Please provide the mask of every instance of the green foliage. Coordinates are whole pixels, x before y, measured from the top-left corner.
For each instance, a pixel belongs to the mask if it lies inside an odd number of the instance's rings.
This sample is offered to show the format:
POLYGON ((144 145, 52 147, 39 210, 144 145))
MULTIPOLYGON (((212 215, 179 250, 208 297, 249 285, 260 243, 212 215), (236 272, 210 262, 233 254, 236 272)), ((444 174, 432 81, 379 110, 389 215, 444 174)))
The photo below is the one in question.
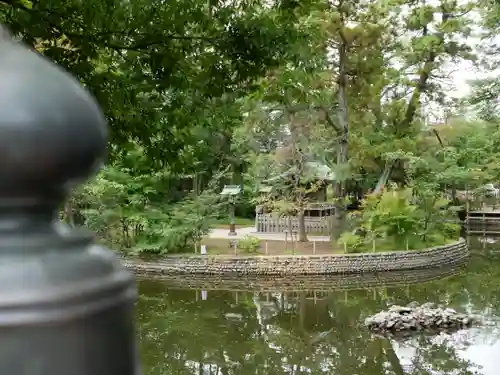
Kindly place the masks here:
MULTIPOLYGON (((21 1, 0 0, 0 20, 19 38, 75 75, 95 96, 105 112, 111 129, 110 164, 91 182, 78 191, 64 210, 67 221, 86 225, 112 247, 138 253, 167 253, 190 250, 208 230, 213 220, 227 217, 227 203, 218 198, 219 187, 225 184, 244 185, 244 192, 236 204, 236 215, 252 218, 256 200, 280 215, 298 215, 301 240, 306 240, 303 217, 306 207, 325 186, 335 192, 328 195, 341 209, 348 195, 361 195, 376 188, 396 182, 401 189, 386 190, 381 196, 367 196, 358 219, 360 234, 343 234, 339 241, 352 250, 417 247, 444 242, 456 236, 456 226, 446 221, 452 217, 444 197, 457 199, 458 191, 500 181, 500 134, 498 110, 499 79, 476 81, 466 104, 474 107, 482 121, 468 121, 451 97, 442 72, 462 60, 475 60, 466 39, 476 25, 492 36, 500 26, 498 6, 492 2, 446 1, 384 1, 346 0, 339 2, 309 1, 185 1, 133 0, 128 2, 59 0, 21 1), (335 175, 335 181, 313 181, 307 167, 312 162, 328 165, 335 175), (437 104, 447 116, 445 129, 428 128, 425 114, 437 104), (265 197, 256 193, 261 184, 272 185, 275 190, 265 197), (468 14, 471 10, 483 13, 482 24, 468 14)), ((496 65, 499 49, 493 45, 488 51, 478 51, 482 65, 496 65)))
POLYGON ((195 244, 208 232, 210 219, 220 213, 224 206, 210 189, 206 190, 199 196, 189 195, 177 202, 172 202, 161 193, 168 188, 169 174, 164 172, 152 175, 135 173, 125 168, 119 169, 115 166, 106 168, 91 182, 78 191, 73 198, 85 218, 85 225, 97 233, 98 237, 114 248, 130 254, 152 253, 161 254, 192 250, 195 244))
POLYGON ((240 239, 237 243, 237 248, 241 250, 245 253, 255 253, 260 249, 260 245, 261 241, 258 237, 247 235, 240 239))
POLYGON ((355 234, 351 232, 345 232, 340 235, 340 236, 337 242, 344 247, 344 252, 348 252, 353 253, 360 251, 364 251, 363 246, 363 244, 364 240, 362 236, 355 234))
POLYGON ((384 240, 388 239, 392 239, 399 248, 404 248, 409 240, 417 235, 418 227, 417 228, 418 218, 417 207, 409 202, 412 198, 412 193, 409 188, 404 190, 385 191, 379 196, 371 195, 366 198, 363 203, 363 209, 360 228, 366 231, 371 240, 375 241, 380 238, 384 240))
POLYGON ((362 211, 353 215, 355 224, 355 232, 364 234, 360 235, 349 232, 343 233, 338 242, 344 246, 348 252, 368 251, 409 250, 444 244, 451 240, 457 240, 459 232, 459 226, 449 221, 452 217, 452 213, 447 208, 448 201, 442 198, 431 190, 415 188, 385 190, 379 195, 373 194, 366 197, 363 202, 362 211))
POLYGON ((258 1, 249 3, 194 0, 179 2, 151 0, 135 0, 124 3, 116 0, 106 1, 46 0, 31 2, 0 0, 0 20, 29 45, 63 66, 82 81, 95 96, 106 113, 111 129, 112 154, 127 152, 131 143, 141 145, 147 155, 161 168, 165 163, 173 170, 183 173, 190 172, 194 161, 217 158, 212 145, 228 146, 231 130, 240 120, 238 99, 252 89, 254 81, 287 58, 294 58, 295 45, 306 36, 295 25, 295 17, 291 8, 285 9, 258 1))

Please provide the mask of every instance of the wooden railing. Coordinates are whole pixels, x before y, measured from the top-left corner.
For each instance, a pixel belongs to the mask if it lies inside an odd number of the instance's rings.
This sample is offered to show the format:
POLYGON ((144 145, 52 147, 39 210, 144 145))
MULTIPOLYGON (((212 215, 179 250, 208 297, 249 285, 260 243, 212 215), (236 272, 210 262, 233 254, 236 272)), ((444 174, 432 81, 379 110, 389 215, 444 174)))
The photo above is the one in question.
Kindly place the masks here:
MULTIPOLYGON (((299 221, 298 217, 278 216, 274 214, 256 214, 256 228, 257 232, 268 233, 273 233, 298 232, 299 228, 299 221)), ((304 218, 306 233, 329 233, 332 225, 333 216, 325 216, 311 217, 307 216, 304 218)))

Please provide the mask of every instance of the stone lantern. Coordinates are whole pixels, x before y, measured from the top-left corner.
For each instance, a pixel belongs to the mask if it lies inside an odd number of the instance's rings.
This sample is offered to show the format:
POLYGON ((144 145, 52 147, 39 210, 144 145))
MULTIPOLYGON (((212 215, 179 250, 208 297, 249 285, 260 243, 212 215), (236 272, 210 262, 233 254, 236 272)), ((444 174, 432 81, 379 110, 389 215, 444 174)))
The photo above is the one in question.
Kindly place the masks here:
POLYGON ((230 226, 228 236, 237 236, 236 230, 235 219, 235 210, 236 198, 241 192, 241 186, 237 185, 225 185, 220 195, 226 197, 228 197, 230 205, 230 226))
POLYGON ((135 341, 133 308, 136 292, 134 277, 122 267, 120 260, 114 253, 96 244, 92 235, 82 230, 68 228, 57 220, 59 210, 71 188, 96 173, 102 164, 106 153, 107 131, 104 116, 95 101, 79 82, 54 64, 22 45, 12 42, 4 30, 0 28, 0 345, 0 375, 139 375, 135 341))

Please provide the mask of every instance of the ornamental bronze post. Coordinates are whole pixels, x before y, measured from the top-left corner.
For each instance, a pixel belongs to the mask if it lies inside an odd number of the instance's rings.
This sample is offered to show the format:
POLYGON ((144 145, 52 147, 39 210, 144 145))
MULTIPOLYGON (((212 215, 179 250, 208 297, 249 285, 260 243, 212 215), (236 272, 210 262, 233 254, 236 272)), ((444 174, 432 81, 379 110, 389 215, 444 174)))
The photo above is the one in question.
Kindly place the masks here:
POLYGON ((51 62, 20 44, 13 42, 0 26, 0 375, 139 375, 135 341, 133 308, 136 292, 134 278, 122 266, 119 258, 112 252, 96 244, 92 235, 83 230, 70 228, 57 221, 58 213, 72 186, 84 181, 99 170, 105 157, 107 140, 107 130, 104 116, 95 101, 76 79, 51 62))

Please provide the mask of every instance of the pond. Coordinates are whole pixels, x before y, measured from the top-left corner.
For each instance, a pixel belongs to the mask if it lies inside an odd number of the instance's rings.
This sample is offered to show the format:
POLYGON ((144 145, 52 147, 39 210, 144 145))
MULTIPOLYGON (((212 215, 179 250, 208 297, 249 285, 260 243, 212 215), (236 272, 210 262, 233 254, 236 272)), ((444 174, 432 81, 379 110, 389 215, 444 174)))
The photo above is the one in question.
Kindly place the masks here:
POLYGON ((334 374, 338 375, 469 374, 497 375, 500 368, 500 243, 489 239, 475 239, 470 242, 475 254, 464 272, 446 279, 418 284, 345 291, 333 290, 321 292, 249 292, 170 289, 165 282, 146 280, 139 282, 138 329, 144 375, 167 375, 202 374, 219 375, 270 374, 334 374), (412 301, 434 302, 483 316, 488 321, 488 325, 433 337, 419 336, 403 340, 386 339, 373 335, 362 326, 364 318, 392 304, 406 304, 412 301))

